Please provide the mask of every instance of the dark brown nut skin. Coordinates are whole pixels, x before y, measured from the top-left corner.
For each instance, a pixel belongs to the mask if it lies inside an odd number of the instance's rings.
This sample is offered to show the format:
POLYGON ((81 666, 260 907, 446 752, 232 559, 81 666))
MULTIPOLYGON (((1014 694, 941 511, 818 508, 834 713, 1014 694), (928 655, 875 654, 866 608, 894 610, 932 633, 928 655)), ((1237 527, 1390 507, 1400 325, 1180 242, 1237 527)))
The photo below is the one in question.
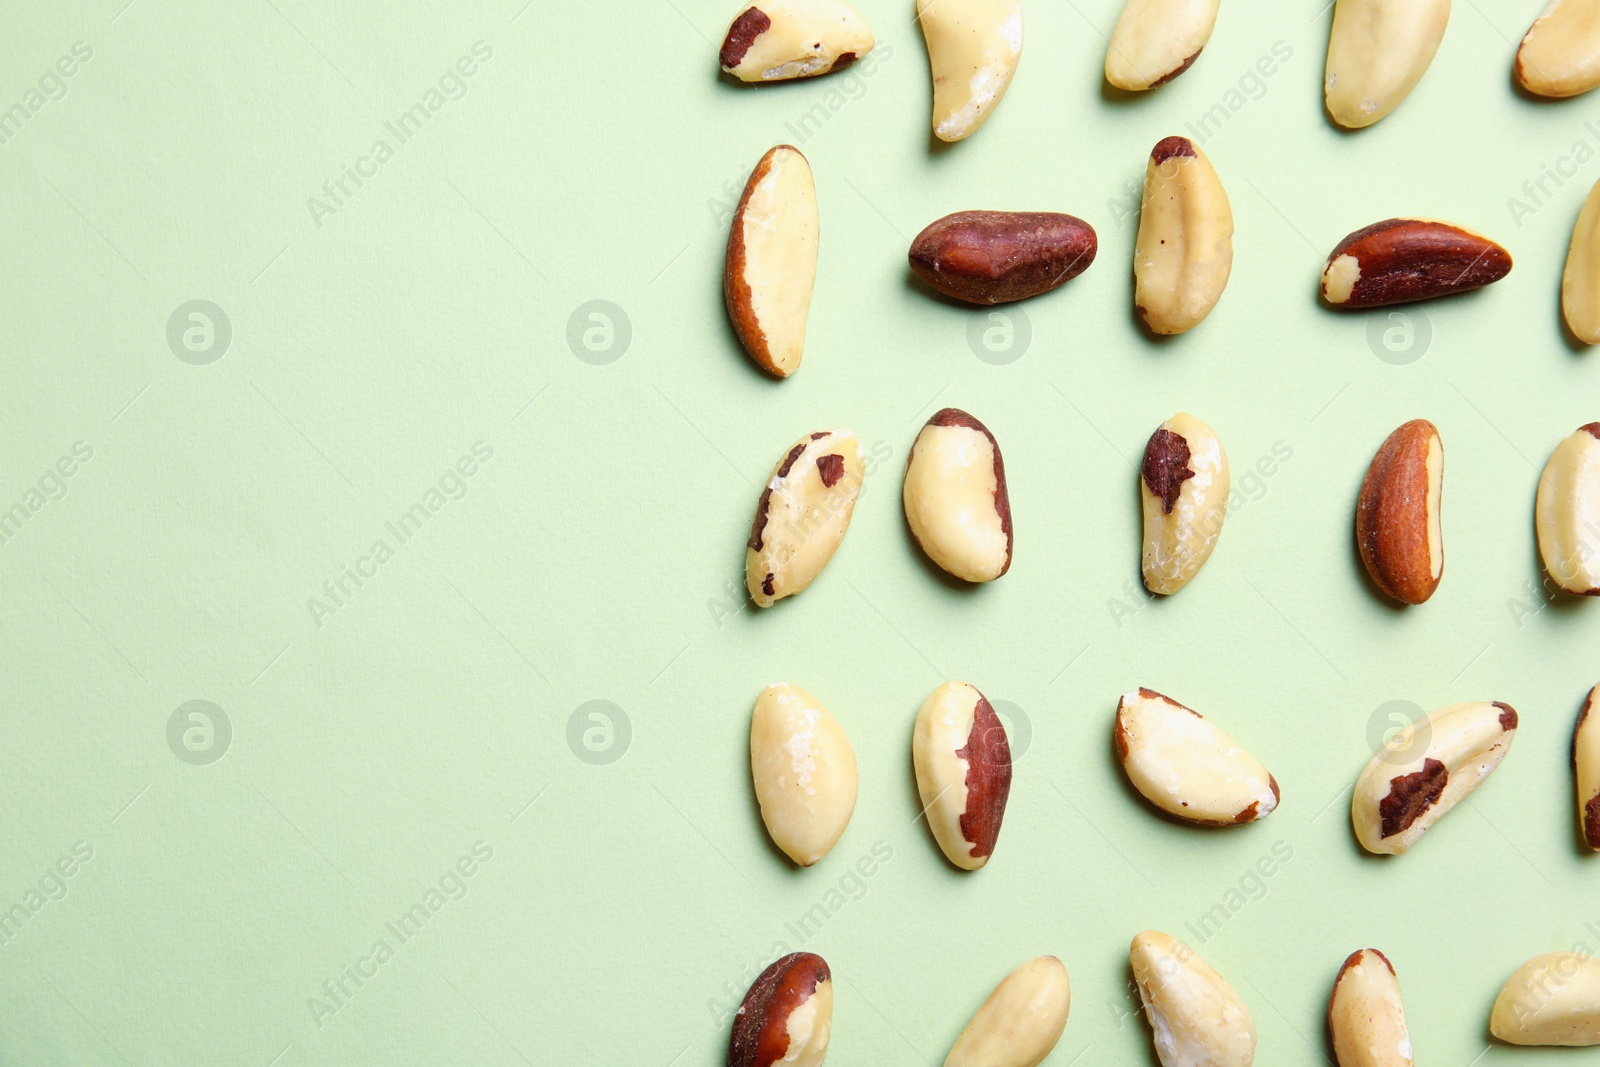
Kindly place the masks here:
MULTIPOLYGON (((1443 552, 1438 535, 1438 489, 1428 467, 1429 446, 1439 444, 1438 430, 1429 420, 1417 419, 1403 424, 1388 436, 1370 464, 1357 503, 1356 540, 1363 563, 1373 581, 1385 594, 1403 603, 1416 606, 1428 600, 1436 590, 1442 576, 1443 552)), ((1442 446, 1438 446, 1440 457, 1438 477, 1442 477, 1442 446)))
POLYGON ((914 240, 908 253, 911 270, 929 287, 949 297, 974 304, 987 305, 1012 302, 1045 293, 1076 277, 1092 264, 1098 248, 1094 229, 1082 220, 1068 214, 1035 212, 966 211, 948 215, 927 226, 914 240))
POLYGON ((782 1060, 788 1051, 789 1037, 787 1027, 790 1014, 811 997, 819 984, 831 981, 831 972, 823 958, 813 953, 795 952, 776 960, 766 968, 750 987, 734 1019, 727 1059, 727 1067, 767 1067, 782 1060))
POLYGON ((1513 267, 1510 254, 1500 244, 1449 223, 1430 220, 1395 218, 1369 225, 1346 236, 1329 255, 1322 282, 1323 297, 1332 305, 1347 308, 1365 308, 1423 300, 1483 287, 1505 277, 1513 267), (1343 257, 1350 257, 1336 271, 1335 264, 1343 257))

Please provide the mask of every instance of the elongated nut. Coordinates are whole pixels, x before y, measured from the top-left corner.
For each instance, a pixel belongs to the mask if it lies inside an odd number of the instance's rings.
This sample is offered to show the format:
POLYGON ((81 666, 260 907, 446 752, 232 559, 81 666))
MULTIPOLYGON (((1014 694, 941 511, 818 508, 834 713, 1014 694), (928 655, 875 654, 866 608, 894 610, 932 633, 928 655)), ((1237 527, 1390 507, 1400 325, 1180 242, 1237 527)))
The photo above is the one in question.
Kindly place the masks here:
POLYGON ((724 292, 729 318, 743 346, 756 363, 774 376, 785 377, 797 369, 803 353, 807 320, 815 278, 818 250, 819 222, 813 175, 805 157, 794 146, 780 145, 766 152, 751 174, 733 218, 725 259, 724 292))
POLYGON ((1545 570, 1558 586, 1570 594, 1600 597, 1600 545, 1595 542, 1600 529, 1600 423, 1589 423, 1564 439, 1554 450, 1541 476, 1536 498, 1536 535, 1545 570))
POLYGON ((1589 693, 1580 712, 1574 731, 1572 757, 1577 795, 1578 820, 1584 841, 1591 850, 1600 850, 1600 716, 1591 716, 1600 697, 1600 686, 1595 686, 1589 693))
POLYGON ((1012 761, 1007 734, 987 699, 972 684, 952 681, 939 687, 927 698, 917 714, 913 734, 913 763, 922 807, 940 849, 953 864, 969 871, 983 866, 992 854, 998 837, 1011 784, 1012 761))
POLYGON ((1425 74, 1441 42, 1450 13, 1450 0, 1336 0, 1325 70, 1325 102, 1329 115, 1341 126, 1354 130, 1376 123, 1397 108, 1425 74))
POLYGON ((1512 259, 1505 249, 1488 238, 1451 223, 1425 219, 1397 218, 1369 225, 1346 236, 1331 252, 1320 282, 1323 298, 1331 305, 1348 308, 1364 308, 1424 300, 1479 288, 1504 278, 1512 268, 1512 259))
POLYGON ((988 582, 1007 572, 1012 559, 1013 527, 1002 455, 994 435, 978 420, 961 409, 944 408, 929 419, 917 437, 909 454, 903 485, 903 507, 912 536, 929 558, 950 574, 970 582, 988 582))
POLYGON ((865 20, 843 0, 758 0, 743 7, 730 25, 720 49, 719 61, 723 70, 745 82, 764 82, 799 78, 823 74, 846 67, 872 50, 875 38, 865 20))
POLYGON ((823 858, 840 839, 853 813, 858 791, 857 761, 843 729, 824 705, 804 689, 785 683, 766 687, 757 697, 751 724, 750 747, 753 782, 764 823, 774 843, 797 864, 810 867, 823 858))
POLYGON ((1469 702, 1438 709, 1397 733, 1379 749, 1358 778, 1352 800, 1352 823, 1360 846, 1375 854, 1400 854, 1410 849, 1433 823, 1472 793, 1498 766, 1511 747, 1518 725, 1517 711, 1502 702, 1469 702))
POLYGON ((1219 8, 1219 0, 1128 0, 1109 41, 1105 63, 1105 79, 1114 87, 1130 91, 1147 90, 1175 79, 1193 64, 1211 36, 1219 8))
POLYGON ((1200 824, 1218 826, 1241 824, 1262 819, 1277 807, 1281 794, 1275 778, 1233 738, 1193 710, 1157 692, 1142 687, 1120 697, 1114 728, 1115 748, 1126 775, 1142 795, 1158 808, 1178 818, 1200 824))
POLYGON ((1534 957, 1516 970, 1504 984, 1491 1011, 1490 1032, 1498 1040, 1519 1045, 1592 1046, 1600 1043, 1600 960, 1577 952, 1553 952, 1534 957))
POLYGON ((918 0, 917 11, 929 55, 933 86, 932 127, 937 138, 949 142, 960 141, 977 130, 1000 104, 1018 65, 1023 43, 1022 11, 1019 0, 918 0))
POLYGON ((833 999, 830 969, 822 957, 812 953, 797 951, 772 962, 752 984, 734 1018, 726 1067, 821 1067, 830 1040, 833 999))
POLYGON ((1586 0, 1552 0, 1526 33, 1517 51, 1514 70, 1517 81, 1526 91, 1540 96, 1562 98, 1579 95, 1600 86, 1600 8, 1586 0))
POLYGON ((1148 441, 1141 468, 1140 486, 1143 511, 1142 580, 1151 593, 1172 596, 1192 579, 1214 550, 1227 512, 1230 484, 1227 456, 1214 430, 1193 416, 1181 412, 1160 425, 1148 441))
POLYGON ((1336 978, 1328 1007, 1328 1023, 1338 1067, 1413 1067, 1414 1057, 1396 973, 1388 958, 1378 949, 1362 949, 1351 954, 1345 961, 1336 978))
POLYGON ((926 227, 912 243, 909 254, 910 268, 926 285, 947 296, 982 306, 1014 301, 1045 293, 1075 278, 1092 264, 1097 250, 1097 236, 1089 223, 1068 214, 1037 212, 965 211, 945 216, 926 227))
POLYGON ((1370 464, 1358 498, 1355 531, 1360 556, 1374 583, 1387 595, 1403 603, 1417 605, 1429 600, 1439 585, 1444 564, 1441 513, 1443 459, 1442 444, 1437 428, 1430 421, 1416 418, 1400 426, 1388 436, 1370 464))
POLYGON ((947 1055, 943 1067, 1035 1067, 1048 1056, 1062 1036, 1070 1008, 1070 985, 1067 970, 1057 957, 1048 955, 1029 960, 1004 978, 974 1015, 947 1055))
POLYGON ((1162 1067, 1248 1067, 1253 1062, 1256 1040, 1253 1018, 1233 988, 1187 944, 1160 931, 1149 930, 1136 935, 1129 950, 1133 972, 1162 1067))
POLYGON ((1202 322, 1219 300, 1231 274, 1233 217, 1228 197, 1207 156, 1186 137, 1166 137, 1155 146, 1148 160, 1134 257, 1135 304, 1150 330, 1163 336, 1185 332, 1202 322))
POLYGON ((1600 342, 1600 181, 1591 188, 1574 225, 1562 279, 1562 305, 1564 318, 1569 328, 1576 337, 1588 345, 1600 342))
POLYGON ((865 475, 859 439, 848 430, 818 431, 798 440, 779 462, 761 494, 747 544, 746 565, 747 588, 755 604, 763 607, 804 590, 829 562, 846 534, 865 475))

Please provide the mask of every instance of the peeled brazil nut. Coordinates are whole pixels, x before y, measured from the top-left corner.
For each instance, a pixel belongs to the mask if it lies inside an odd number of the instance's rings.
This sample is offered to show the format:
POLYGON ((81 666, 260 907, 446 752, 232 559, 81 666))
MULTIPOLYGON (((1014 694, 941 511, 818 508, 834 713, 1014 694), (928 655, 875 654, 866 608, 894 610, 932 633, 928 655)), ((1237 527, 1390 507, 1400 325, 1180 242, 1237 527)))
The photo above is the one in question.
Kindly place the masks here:
POLYGON ((1600 596, 1600 488, 1600 423, 1589 423, 1564 439, 1554 450, 1541 475, 1537 492, 1535 523, 1538 545, 1545 569, 1553 581, 1566 592, 1586 596, 1600 596))
POLYGON ((1518 713, 1507 704, 1496 702, 1471 702, 1444 707, 1412 723, 1384 744, 1358 777, 1352 800, 1352 823, 1360 846, 1375 854, 1400 854, 1411 848, 1432 824, 1472 793, 1493 772, 1508 753, 1518 726, 1518 713))
POLYGON ((752 776, 762 818, 774 843, 799 866, 811 866, 823 858, 841 838, 853 812, 859 790, 856 758, 843 729, 824 705, 804 689, 790 684, 774 684, 758 694, 751 723, 750 746, 752 776))
POLYGON ((1588 193, 1574 225, 1562 278, 1562 301, 1563 315, 1570 330, 1577 338, 1587 344, 1600 343, 1600 181, 1588 193))
POLYGON ((763 607, 804 590, 827 565, 845 536, 865 476, 859 438, 847 430, 813 432, 793 444, 776 466, 760 496, 746 551, 746 576, 748 592, 756 605, 763 607))
POLYGON ((1591 689, 1578 716, 1572 744, 1572 758, 1577 794, 1577 807, 1580 830, 1584 841, 1591 850, 1600 850, 1600 716, 1592 715, 1600 694, 1600 686, 1591 689))
POLYGON ((1002 456, 994 435, 973 416, 957 408, 944 408, 927 421, 911 448, 903 484, 903 508, 912 536, 930 559, 950 574, 969 582, 987 582, 1002 576, 1011 564, 1013 541, 1012 521, 1002 456))
POLYGON ((962 140, 977 130, 1000 104, 1018 65, 1023 43, 1022 11, 1019 0, 917 0, 917 15, 928 49, 933 86, 932 127, 936 136, 947 143, 962 140))
POLYGON ((759 0, 742 8, 731 23, 720 49, 719 59, 722 70, 748 83, 791 79, 823 74, 846 67, 869 52, 876 42, 866 21, 843 0, 759 0))
POLYGON ((1513 267, 1509 253, 1501 246, 1483 236, 1451 223, 1424 219, 1396 218, 1369 225, 1346 236, 1331 252, 1321 279, 1322 296, 1331 305, 1348 308, 1363 308, 1418 301, 1479 288, 1504 278, 1513 267))
POLYGON ((925 700, 916 717, 913 734, 913 763, 920 799, 927 821, 941 850, 953 864, 968 871, 982 867, 992 855, 1000 831, 1011 783, 1012 761, 1007 735, 988 700, 972 684, 952 681, 939 687, 925 700))
POLYGON ((1162 1067, 1248 1067, 1253 1061, 1256 1042, 1255 1028, 1249 1010, 1231 986, 1186 943, 1158 931, 1150 930, 1136 935, 1129 950, 1133 973, 1162 1067))
POLYGON ((1179 413, 1160 425, 1148 441, 1141 467, 1140 484, 1143 513, 1142 571, 1145 587, 1157 595, 1173 595, 1191 580, 1214 550, 1227 512, 1230 484, 1227 456, 1214 430, 1188 413, 1179 413))
POLYGON ((1387 437, 1369 466, 1358 498, 1355 533, 1360 556, 1373 582, 1387 595, 1410 606, 1423 603, 1433 595, 1442 577, 1443 558, 1441 513, 1443 460, 1442 443, 1437 429, 1429 420, 1417 419, 1403 424, 1387 437))
POLYGON ((817 264, 819 225, 813 174, 805 157, 794 146, 780 145, 766 152, 751 174, 733 218, 725 259, 724 294, 729 318, 743 346, 757 365, 780 378, 794 372, 801 360, 817 264))
POLYGON ((1526 32, 1517 51, 1514 70, 1516 79, 1525 90, 1539 96, 1562 98, 1579 95, 1600 86, 1600 8, 1587 0, 1552 0, 1526 32))
POLYGON ((1214 826, 1234 825, 1259 820, 1274 811, 1281 793, 1274 777, 1229 735, 1193 710, 1157 692, 1142 687, 1120 697, 1114 728, 1114 743, 1118 758, 1132 785, 1157 808, 1185 821, 1214 826))
POLYGON ((1202 322, 1219 300, 1231 274, 1234 221, 1228 197, 1207 156, 1187 138, 1175 136, 1158 141, 1148 160, 1134 258, 1135 304, 1146 325, 1156 334, 1169 335, 1185 332, 1202 322))
POLYGON ((1600 960, 1585 954, 1573 952, 1554 952, 1537 956, 1522 965, 1508 978, 1498 995, 1491 1013, 1490 1033, 1499 1040, 1516 1045, 1585 1046, 1600 1044, 1600 960))
POLYGON ((943 1067, 1035 1067, 1049 1055, 1062 1036, 1070 1008, 1070 985, 1067 970, 1058 957, 1046 955, 1027 961, 1002 980, 975 1014, 948 1054, 943 1067))
POLYGON ((1045 293, 1075 278, 1092 264, 1097 250, 1097 234, 1087 222, 1067 214, 1039 212, 965 211, 945 216, 926 227, 912 243, 909 253, 910 268, 923 283, 948 297, 986 306, 1014 301, 1045 293))
POLYGON ((1414 1058, 1397 977, 1392 964, 1380 950, 1368 948, 1356 951, 1346 959, 1336 978, 1328 1007, 1328 1025, 1338 1067, 1412 1067, 1414 1058))
POLYGON ((1131 91, 1147 90, 1179 77, 1196 60, 1212 34, 1219 7, 1219 0, 1128 0, 1109 41, 1105 63, 1105 80, 1116 88, 1131 91))
POLYGON ((794 952, 775 961, 765 969, 748 990, 734 1017, 726 1067, 818 1067, 823 1063, 830 1038, 833 1001, 831 973, 823 958, 811 952, 794 952))
POLYGON ((1325 102, 1328 113, 1338 125, 1355 130, 1376 123, 1397 108, 1425 74, 1441 42, 1450 13, 1450 0, 1336 0, 1325 69, 1325 102))

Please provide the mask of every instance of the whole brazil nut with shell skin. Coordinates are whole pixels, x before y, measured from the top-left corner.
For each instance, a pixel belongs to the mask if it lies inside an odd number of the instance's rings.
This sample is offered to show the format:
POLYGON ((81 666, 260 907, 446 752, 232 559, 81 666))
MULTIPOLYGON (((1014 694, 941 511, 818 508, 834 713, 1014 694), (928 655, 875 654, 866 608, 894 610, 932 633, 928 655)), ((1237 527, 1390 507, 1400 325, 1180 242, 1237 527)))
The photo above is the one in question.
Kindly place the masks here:
POLYGON ((1155 691, 1142 688, 1123 695, 1118 706, 1114 729, 1114 743, 1119 762, 1134 787, 1157 808, 1182 820, 1209 826, 1229 826, 1260 820, 1276 809, 1281 795, 1276 779, 1234 739, 1197 712, 1155 691))
POLYGON ((1575 222, 1563 271, 1561 288, 1563 317, 1572 334, 1582 342, 1590 345, 1600 342, 1600 181, 1589 192, 1575 222))
POLYGON ((1553 452, 1542 473, 1536 495, 1535 526, 1540 554, 1547 574, 1566 593, 1583 596, 1600 596, 1600 422, 1586 424, 1564 439, 1553 452))
POLYGON ((762 972, 748 990, 734 1017, 726 1067, 818 1067, 824 1062, 830 1038, 833 999, 830 969, 821 956, 807 952, 794 952, 775 961, 762 972))
POLYGON ((1152 1033, 1157 1056, 1163 1067, 1250 1067, 1254 1058, 1257 1037, 1251 1013, 1231 985, 1187 944, 1164 933, 1150 929, 1135 936, 1129 951, 1134 980, 1152 1033))
POLYGON ((729 318, 745 350, 760 367, 779 378, 787 376, 800 366, 818 258, 819 220, 813 175, 805 157, 794 147, 780 144, 767 152, 753 170, 735 212, 725 256, 724 293, 729 318))
POLYGON ((858 436, 844 429, 812 432, 793 444, 776 466, 760 496, 746 549, 746 582, 748 591, 755 605, 763 607, 804 590, 829 562, 846 534, 864 478, 863 457, 858 436))
POLYGON ((1336 0, 1325 67, 1325 105, 1331 118, 1340 126, 1354 130, 1372 125, 1391 113, 1406 98, 1428 69, 1441 42, 1450 13, 1452 0, 1336 0))
POLYGON ((1513 267, 1509 253, 1495 242, 1455 224, 1429 219, 1394 218, 1364 227, 1346 236, 1330 254, 1321 279, 1321 295, 1331 305, 1344 308, 1365 308, 1424 300, 1484 287, 1505 277, 1513 267))
POLYGON ((1185 332, 1202 322, 1219 301, 1232 271, 1234 222, 1229 199, 1208 157, 1187 137, 1171 136, 1157 143, 1148 159, 1134 256, 1135 304, 1147 327, 1156 334, 1171 335, 1185 332))
POLYGON ((745 82, 767 82, 822 75, 845 67, 869 53, 875 44, 872 32, 865 20, 843 0, 758 0, 742 8, 730 25, 720 49, 719 60, 722 70, 745 82))
POLYGON ((1016 71, 1023 45, 1023 16, 1019 0, 917 0, 917 16, 927 47, 933 84, 932 126, 935 136, 947 143, 962 140, 977 130, 997 109, 1016 71))
POLYGON ((1129 91, 1147 90, 1171 81, 1186 71, 1196 60, 1212 34, 1219 8, 1219 0, 1127 0, 1108 44, 1104 68, 1106 81, 1116 88, 1129 91))
POLYGON ((1600 1044, 1600 960, 1580 952, 1554 952, 1537 956, 1523 964, 1507 979, 1496 999, 1491 1013, 1490 1030, 1493 1037, 1509 1044, 1577 1047, 1600 1044))
POLYGON ((1577 813, 1581 837, 1590 850, 1600 851, 1600 716, 1595 715, 1597 701, 1600 697, 1600 685, 1590 690, 1581 709, 1575 726, 1572 744, 1572 760, 1577 797, 1577 813))
POLYGON ((1600 8, 1590 0, 1552 0, 1527 31, 1517 51, 1514 68, 1516 80, 1527 92, 1544 97, 1563 98, 1579 95, 1600 86, 1600 8))
POLYGON ((955 866, 971 871, 985 865, 993 853, 1001 827, 1012 779, 1012 759, 1007 735, 990 702, 973 686, 964 682, 949 682, 934 690, 918 710, 913 732, 913 764, 922 810, 942 852, 955 866))
POLYGON ((1148 591, 1160 595, 1173 595, 1191 580, 1214 551, 1227 512, 1230 484, 1227 456, 1214 430, 1193 416, 1181 412, 1161 424, 1148 440, 1139 475, 1143 517, 1142 575, 1148 591))
POLYGON ((1436 427, 1426 419, 1414 419, 1400 426, 1388 436, 1369 465, 1358 499, 1354 532, 1361 559, 1374 584, 1387 595, 1410 606, 1423 603, 1431 597, 1440 583, 1444 563, 1441 520, 1443 463, 1442 442, 1436 427))
POLYGON ((1347 958, 1336 976, 1328 1007, 1328 1025, 1338 1067, 1413 1067, 1414 1055, 1396 974, 1390 960, 1380 950, 1369 948, 1356 951, 1347 958))
POLYGON ((1508 704, 1497 702, 1471 702, 1452 705, 1433 712, 1400 731, 1380 748, 1356 780, 1351 809, 1353 829, 1362 848, 1376 854, 1400 854, 1410 849, 1433 823, 1472 793, 1499 765, 1509 751, 1518 727, 1518 713, 1508 704))
POLYGON ((791 684, 777 684, 766 687, 757 697, 750 727, 750 756, 753 782, 763 821, 774 843, 799 866, 813 866, 833 848, 847 827, 857 799, 859 780, 856 759, 842 727, 824 705, 806 690, 791 684))
POLYGON ((1089 223, 1068 214, 1038 212, 962 211, 943 217, 921 231, 909 249, 911 271, 929 287, 953 299, 981 305, 1011 302, 1045 293, 1075 278, 1091 265, 1097 252, 1097 235, 1089 223))
POLYGON ((1012 561, 1013 529, 1009 497, 1001 451, 994 436, 980 421, 959 408, 944 408, 931 417, 919 433, 908 456, 902 491, 903 509, 913 538, 932 561, 956 578, 975 583, 991 581, 1005 574, 1012 561))
POLYGON ((1064 964, 1055 956, 1039 956, 1021 965, 1002 980, 972 1018, 947 1055, 943 1067, 1035 1067, 1051 1053, 1064 1031, 1070 1008, 1070 981, 1064 964))

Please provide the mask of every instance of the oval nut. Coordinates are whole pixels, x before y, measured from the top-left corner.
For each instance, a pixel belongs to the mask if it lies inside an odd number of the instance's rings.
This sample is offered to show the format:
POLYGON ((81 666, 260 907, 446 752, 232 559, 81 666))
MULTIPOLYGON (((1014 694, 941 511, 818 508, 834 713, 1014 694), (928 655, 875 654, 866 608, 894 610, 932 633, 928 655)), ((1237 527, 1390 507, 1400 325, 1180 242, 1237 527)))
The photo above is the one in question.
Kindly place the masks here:
POLYGON ((1149 930, 1136 935, 1129 950, 1133 974, 1152 1033, 1156 1052, 1162 1067, 1251 1067, 1257 1041, 1251 1013, 1232 987, 1187 944, 1160 931, 1149 930))
POLYGON ((945 216, 926 227, 912 243, 909 253, 910 268, 923 283, 948 297, 980 305, 993 305, 1040 295, 1066 283, 1092 265, 1097 249, 1097 235, 1089 224, 1069 214, 1038 212, 965 211, 945 216))
POLYGON ((781 379, 797 369, 802 357, 818 256, 819 223, 814 181, 809 164, 797 148, 781 144, 768 151, 753 170, 734 214, 725 258, 724 293, 729 320, 747 353, 763 369, 781 379))
POLYGON ((1023 18, 1019 0, 917 0, 917 15, 927 46, 933 83, 932 127, 936 136, 947 143, 962 140, 977 130, 998 107, 1014 75, 1023 46, 1023 18))
POLYGON ((1219 8, 1219 0, 1128 0, 1108 43, 1105 64, 1105 80, 1114 87, 1129 91, 1143 91, 1164 84, 1185 72, 1196 60, 1211 36, 1219 8))
POLYGON ((1157 692, 1143 688, 1124 694, 1119 702, 1114 729, 1115 748, 1124 771, 1137 790, 1157 808, 1186 821, 1212 826, 1234 825, 1258 820, 1273 812, 1281 799, 1278 784, 1262 765, 1227 734, 1198 713, 1157 692))
POLYGON ((1321 280, 1322 297, 1333 307, 1364 308, 1425 300, 1479 288, 1504 278, 1513 267, 1509 253, 1494 241, 1455 224, 1428 219, 1396 218, 1369 225, 1346 236, 1330 253, 1321 280))
POLYGON ((804 689, 790 684, 774 684, 764 689, 757 697, 751 722, 750 753, 753 782, 763 821, 774 843, 799 866, 813 866, 833 848, 849 823, 858 795, 857 759, 841 726, 824 705, 804 689))
POLYGON ((977 1012, 954 1044, 944 1062, 944 1067, 1035 1067, 1047 1057, 1059 1041, 1068 1018, 1070 1006, 1070 984, 1066 968, 1056 956, 1041 956, 1024 963, 1001 981, 977 1012))
POLYGON ((1227 514, 1230 484, 1227 456, 1213 428, 1187 413, 1179 413, 1160 425, 1148 441, 1141 466, 1140 483, 1143 517, 1142 575, 1148 591, 1160 595, 1172 595, 1189 582, 1213 553, 1227 514))
POLYGON ((1574 731, 1572 757, 1577 795, 1577 811, 1581 835, 1590 850, 1600 850, 1600 716, 1591 715, 1600 696, 1600 686, 1591 689, 1580 711, 1574 731))
POLYGON ((1147 327, 1161 336, 1182 333, 1201 323, 1218 302, 1231 274, 1234 222, 1228 197, 1207 156, 1186 137, 1163 138, 1152 151, 1147 166, 1134 258, 1135 304, 1147 327))
POLYGON ((986 582, 998 578, 1010 568, 1013 545, 1012 520, 1002 455, 994 435, 978 420, 961 409, 944 408, 929 419, 916 438, 909 455, 903 483, 902 504, 910 531, 921 549, 945 571, 968 582, 986 582))
POLYGON ((1574 224, 1562 278, 1562 306, 1564 318, 1573 335, 1586 344, 1600 343, 1600 181, 1590 190, 1574 224))
POLYGON ((1406 98, 1428 69, 1441 42, 1450 13, 1450 0, 1336 0, 1325 69, 1325 102, 1328 113, 1338 125, 1351 129, 1370 126, 1388 115, 1406 98))
POLYGON ((872 32, 865 20, 843 0, 757 0, 741 9, 730 25, 720 49, 719 60, 722 70, 746 82, 766 82, 821 75, 846 67, 871 51, 875 44, 872 32))
POLYGON ((1354 533, 1361 559, 1374 584, 1385 594, 1405 604, 1416 605, 1426 602, 1438 588, 1444 565, 1441 516, 1443 459, 1442 444, 1437 428, 1428 420, 1416 419, 1401 425, 1387 437, 1369 466, 1358 499, 1354 533))
POLYGON ((1490 1033, 1499 1040, 1517 1045, 1584 1046, 1600 1045, 1600 960, 1582 953, 1554 952, 1537 956, 1522 965, 1505 981, 1491 1012, 1490 1033))
POLYGON ((832 995, 831 972, 823 958, 811 952, 794 952, 775 961, 762 972, 748 990, 734 1017, 726 1067, 820 1067, 824 1060, 831 1034, 832 995))
POLYGON ((1563 440, 1554 450, 1541 476, 1536 498, 1536 534, 1544 567, 1553 581, 1566 592, 1586 596, 1600 596, 1600 478, 1600 422, 1585 425, 1563 440))
POLYGON ((969 871, 983 866, 992 854, 998 837, 1011 784, 1012 762, 1007 734, 988 700, 972 684, 952 681, 939 687, 925 700, 916 717, 913 734, 913 764, 923 811, 940 849, 953 864, 969 871))
POLYGON ((1328 1008, 1328 1023, 1338 1067, 1414 1067, 1413 1048, 1406 1022, 1397 976, 1388 958, 1378 949, 1362 949, 1351 954, 1345 961, 1336 977, 1328 1008))
POLYGON ((1528 92, 1544 97, 1565 98, 1588 92, 1600 84, 1600 8, 1587 0, 1552 0, 1526 32, 1517 51, 1514 69, 1517 81, 1528 92))
POLYGON ((761 494, 747 544, 746 563, 747 589, 756 606, 765 607, 805 589, 830 561, 846 534, 865 475, 860 443, 856 435, 844 429, 811 433, 793 444, 775 468, 761 494))

